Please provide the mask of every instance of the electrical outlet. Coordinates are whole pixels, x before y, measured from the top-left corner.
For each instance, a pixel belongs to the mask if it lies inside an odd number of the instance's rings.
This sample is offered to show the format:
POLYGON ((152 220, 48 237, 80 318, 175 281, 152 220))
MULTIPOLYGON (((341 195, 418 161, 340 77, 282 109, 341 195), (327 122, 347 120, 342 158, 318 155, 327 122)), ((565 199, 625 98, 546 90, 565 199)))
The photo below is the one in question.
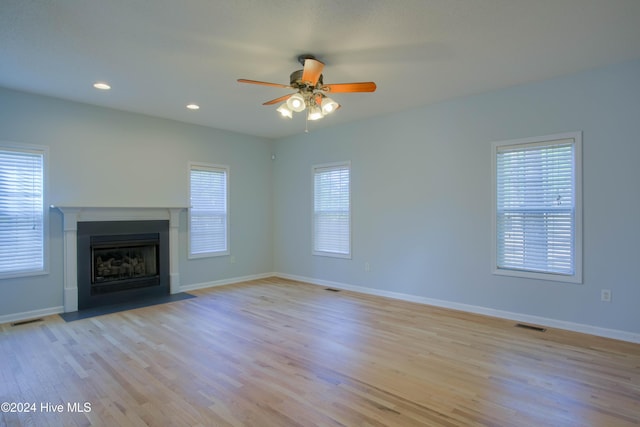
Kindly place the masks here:
POLYGON ((606 289, 602 289, 601 292, 601 301, 604 302, 611 302, 611 296, 612 298, 611 291, 612 290, 606 289))
POLYGON ((366 272, 370 272, 371 268, 370 269, 370 264, 369 262, 365 262, 364 264, 364 268, 366 272))
POLYGON ((235 256, 231 255, 228 260, 229 263, 231 264, 235 264, 236 260, 235 256))

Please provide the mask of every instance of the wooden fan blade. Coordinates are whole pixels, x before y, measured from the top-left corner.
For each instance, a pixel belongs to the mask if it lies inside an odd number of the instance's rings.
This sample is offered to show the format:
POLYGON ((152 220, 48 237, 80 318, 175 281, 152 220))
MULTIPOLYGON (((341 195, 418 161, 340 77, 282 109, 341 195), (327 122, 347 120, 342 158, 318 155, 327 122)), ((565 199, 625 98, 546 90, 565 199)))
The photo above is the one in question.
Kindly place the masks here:
POLYGON ((245 79, 238 79, 237 81, 241 83, 246 83, 260 85, 276 87, 283 88, 291 88, 291 86, 287 85, 280 84, 267 82, 258 81, 245 79))
POLYGON ((285 101, 293 95, 294 94, 288 94, 278 98, 265 102, 261 105, 270 105, 277 104, 277 103, 285 101))
POLYGON ((378 86, 373 82, 357 82, 355 83, 347 83, 331 84, 323 85, 322 90, 324 90, 333 93, 364 92, 374 92, 378 86))
POLYGON ((325 64, 317 60, 308 58, 309 59, 305 59, 304 64, 303 72, 301 80, 313 86, 317 84, 325 64))

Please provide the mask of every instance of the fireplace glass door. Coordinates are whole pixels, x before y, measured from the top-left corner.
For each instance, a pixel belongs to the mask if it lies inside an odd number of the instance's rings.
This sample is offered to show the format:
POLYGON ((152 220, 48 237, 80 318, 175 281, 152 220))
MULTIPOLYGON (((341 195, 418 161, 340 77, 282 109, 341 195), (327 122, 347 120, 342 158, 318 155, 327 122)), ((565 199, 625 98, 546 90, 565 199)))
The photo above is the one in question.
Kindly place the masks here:
POLYGON ((158 261, 158 239, 138 240, 92 243, 91 248, 92 267, 91 272, 91 294, 119 291, 123 289, 151 286, 159 283, 158 261))

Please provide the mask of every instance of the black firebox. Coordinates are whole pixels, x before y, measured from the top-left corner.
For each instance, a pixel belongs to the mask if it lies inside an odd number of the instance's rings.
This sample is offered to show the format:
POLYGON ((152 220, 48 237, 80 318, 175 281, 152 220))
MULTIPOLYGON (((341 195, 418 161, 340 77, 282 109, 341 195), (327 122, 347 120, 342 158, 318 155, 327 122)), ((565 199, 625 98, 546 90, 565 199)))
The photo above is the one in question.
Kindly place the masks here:
POLYGON ((126 302, 169 294, 169 222, 161 220, 147 220, 143 221, 112 221, 78 222, 77 236, 78 270, 78 310, 126 302))

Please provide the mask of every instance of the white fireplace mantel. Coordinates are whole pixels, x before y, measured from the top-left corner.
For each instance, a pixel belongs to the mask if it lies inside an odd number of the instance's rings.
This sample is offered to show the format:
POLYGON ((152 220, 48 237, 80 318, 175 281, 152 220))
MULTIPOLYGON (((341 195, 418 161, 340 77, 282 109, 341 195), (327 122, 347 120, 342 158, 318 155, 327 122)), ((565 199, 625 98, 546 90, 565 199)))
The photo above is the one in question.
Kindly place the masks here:
POLYGON ((178 237, 179 213, 187 207, 91 207, 69 206, 56 206, 52 205, 51 208, 55 208, 61 211, 63 215, 64 245, 64 312, 73 312, 78 310, 77 263, 77 222, 148 220, 169 220, 170 293, 172 294, 180 292, 178 237))

